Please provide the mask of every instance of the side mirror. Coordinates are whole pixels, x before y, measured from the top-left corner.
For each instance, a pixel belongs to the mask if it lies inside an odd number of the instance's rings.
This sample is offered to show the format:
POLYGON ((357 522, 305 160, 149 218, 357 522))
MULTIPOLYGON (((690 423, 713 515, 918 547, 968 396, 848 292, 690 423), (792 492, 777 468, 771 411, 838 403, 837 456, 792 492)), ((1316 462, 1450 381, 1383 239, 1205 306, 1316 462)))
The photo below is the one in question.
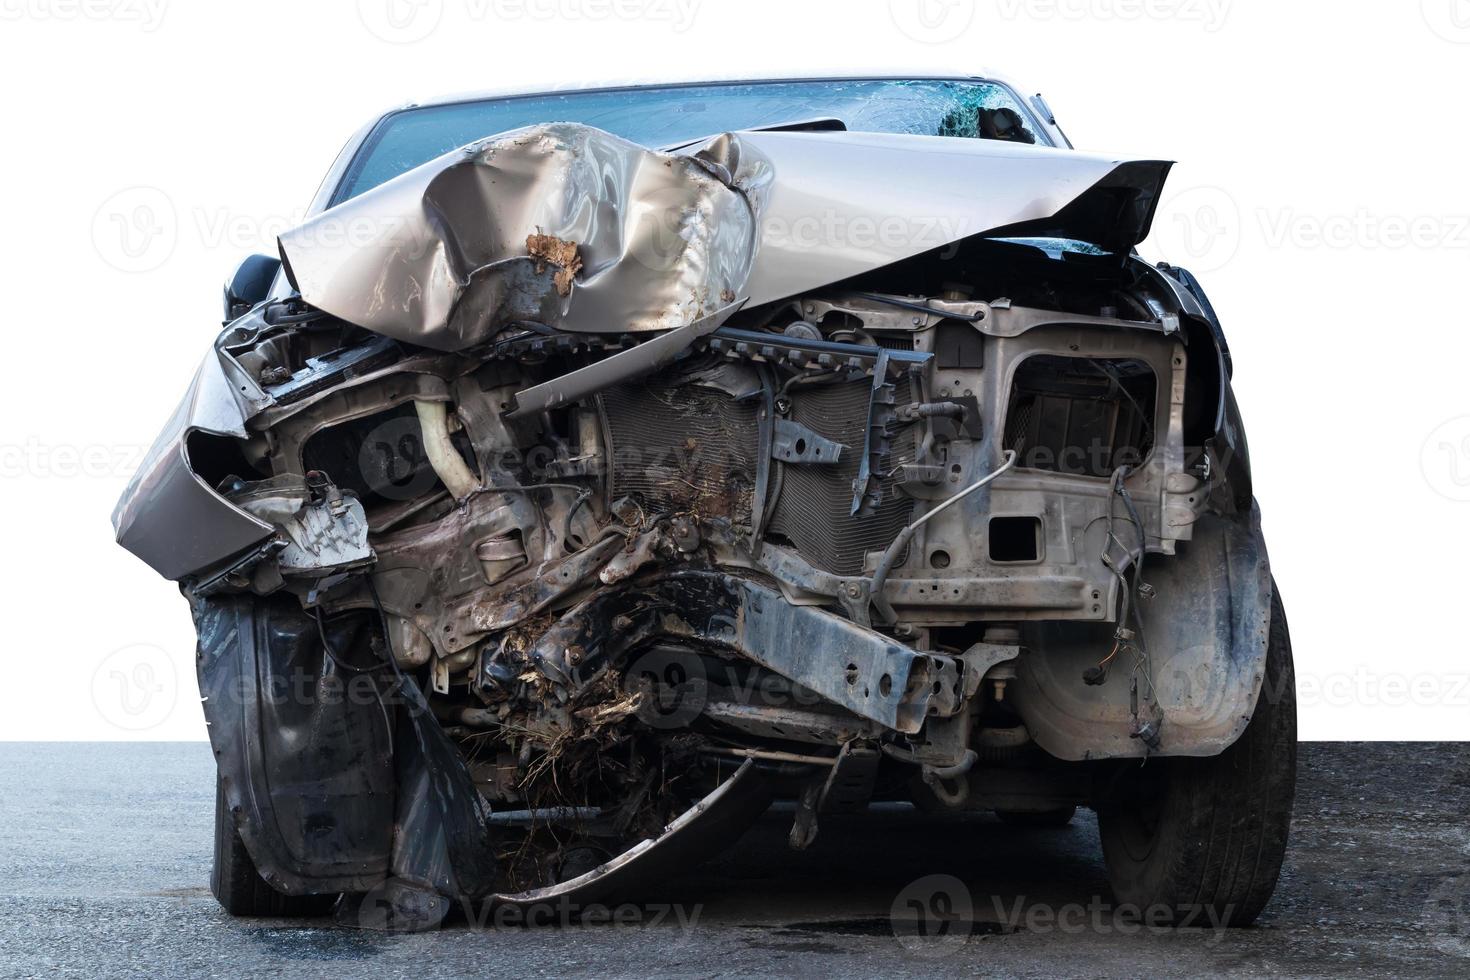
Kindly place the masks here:
POLYGON ((281 260, 277 257, 257 254, 246 257, 226 282, 223 289, 224 323, 228 323, 247 312, 269 295, 275 277, 281 266, 281 260))

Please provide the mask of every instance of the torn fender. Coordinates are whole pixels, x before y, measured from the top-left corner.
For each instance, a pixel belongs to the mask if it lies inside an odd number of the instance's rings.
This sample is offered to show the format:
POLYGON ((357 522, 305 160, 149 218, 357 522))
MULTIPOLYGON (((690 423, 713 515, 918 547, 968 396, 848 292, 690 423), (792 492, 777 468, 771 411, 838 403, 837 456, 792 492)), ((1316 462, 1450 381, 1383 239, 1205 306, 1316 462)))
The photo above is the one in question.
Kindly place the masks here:
POLYGON ((325 653, 323 636, 342 652, 366 647, 371 622, 361 615, 330 624, 321 632, 292 596, 233 595, 195 602, 193 611, 199 639, 197 665, 203 706, 225 800, 251 856, 264 879, 288 895, 367 890, 389 873, 395 813, 394 725, 385 683, 373 673, 345 668, 325 653))
POLYGON ((355 611, 318 622, 293 596, 228 595, 195 601, 193 608, 199 639, 197 668, 210 739, 217 761, 223 799, 261 876, 278 890, 292 895, 369 891, 389 876, 448 896, 483 897, 498 885, 488 807, 476 792, 461 757, 431 713, 414 679, 388 670, 381 661, 388 653, 372 642, 380 624, 371 614, 355 611))
POLYGON ((186 394, 125 489, 112 515, 116 541, 166 578, 176 580, 217 564, 271 537, 274 528, 226 500, 193 471, 189 458, 189 439, 195 432, 239 438, 245 437, 244 418, 232 393, 216 350, 208 351, 186 394))
MULTIPOLYGON (((1257 508, 1235 521, 1204 514, 1174 558, 1145 560, 1143 579, 1153 587, 1153 597, 1140 599, 1154 691, 1163 715, 1160 754, 1168 756, 1213 756, 1224 750, 1244 732, 1262 688, 1269 633, 1273 586, 1257 508)), ((1037 743, 1050 754, 1069 761, 1147 755, 1146 745, 1129 737, 1130 683, 1135 676, 1133 663, 1120 656, 1100 688, 1085 685, 1082 674, 1108 653, 1113 626, 1049 621, 1030 626, 1012 697, 1021 716, 1037 743)))
POLYGON ((455 150, 324 212, 279 238, 287 275, 307 303, 353 323, 412 344, 458 351, 486 341, 503 325, 524 320, 571 332, 646 332, 686 327, 740 298, 754 305, 782 299, 968 238, 1000 231, 1076 238, 1124 252, 1146 236, 1169 164, 984 140, 894 134, 755 132, 725 134, 672 153, 656 152, 585 125, 558 123, 511 131, 455 150))

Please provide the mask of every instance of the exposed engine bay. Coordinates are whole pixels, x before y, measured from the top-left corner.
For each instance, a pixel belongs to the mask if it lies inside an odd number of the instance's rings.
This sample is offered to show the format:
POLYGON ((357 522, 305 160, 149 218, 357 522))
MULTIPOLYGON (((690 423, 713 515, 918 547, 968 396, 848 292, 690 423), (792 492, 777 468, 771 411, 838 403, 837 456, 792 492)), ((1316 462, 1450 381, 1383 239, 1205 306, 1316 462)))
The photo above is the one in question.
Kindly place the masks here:
POLYGON ((424 895, 526 902, 565 892, 584 901, 723 845, 778 796, 796 801, 791 845, 809 846, 824 814, 895 798, 930 806, 1041 812, 1095 801, 1124 759, 1215 755, 1241 735, 1260 687, 1272 590, 1218 326, 1189 275, 1126 254, 1147 229, 1158 188, 1136 163, 1110 164, 1040 213, 991 217, 949 241, 917 240, 846 266, 761 243, 793 172, 828 135, 724 136, 673 155, 629 148, 593 129, 563 126, 474 145, 341 206, 406 217, 365 248, 328 250, 308 225, 281 240, 289 289, 228 324, 186 405, 227 398, 239 420, 185 423, 157 449, 138 485, 156 496, 171 486, 174 453, 198 484, 157 518, 124 499, 119 536, 185 588, 199 629, 201 683, 226 797, 265 879, 285 892, 366 892, 390 880, 424 895), (210 527, 219 556, 175 542, 149 553, 162 525, 179 519, 210 527), (650 237, 642 215, 666 206, 673 217, 650 237))

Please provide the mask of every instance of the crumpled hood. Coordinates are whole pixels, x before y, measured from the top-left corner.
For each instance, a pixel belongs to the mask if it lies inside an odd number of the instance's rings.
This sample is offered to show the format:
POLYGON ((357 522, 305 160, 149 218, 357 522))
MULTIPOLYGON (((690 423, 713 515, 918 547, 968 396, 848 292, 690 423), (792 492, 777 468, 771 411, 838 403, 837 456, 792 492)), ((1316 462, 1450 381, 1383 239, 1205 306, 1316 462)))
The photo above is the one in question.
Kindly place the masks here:
POLYGON ((288 275, 307 303, 348 321, 397 339, 441 350, 460 350, 483 342, 508 323, 529 321, 572 332, 646 332, 686 326, 739 302, 756 305, 802 293, 970 237, 1000 233, 1071 238, 1126 252, 1146 236, 1169 165, 986 140, 848 132, 748 132, 725 134, 672 153, 654 151, 588 126, 558 122, 501 134, 450 152, 309 220, 279 239, 288 275))

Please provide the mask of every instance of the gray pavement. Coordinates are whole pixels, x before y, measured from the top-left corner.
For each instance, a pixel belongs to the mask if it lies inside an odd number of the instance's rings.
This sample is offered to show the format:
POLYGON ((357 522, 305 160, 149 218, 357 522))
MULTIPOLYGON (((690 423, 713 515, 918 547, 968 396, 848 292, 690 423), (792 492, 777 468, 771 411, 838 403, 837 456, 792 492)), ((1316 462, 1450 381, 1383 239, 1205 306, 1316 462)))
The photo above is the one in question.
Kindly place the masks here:
POLYGON ((986 817, 940 819, 890 805, 860 817, 825 819, 816 845, 799 855, 784 847, 790 814, 772 813, 723 858, 669 883, 661 900, 642 910, 616 909, 624 921, 594 926, 477 928, 463 921, 420 936, 380 934, 338 927, 332 920, 234 920, 208 895, 213 791, 211 756, 205 744, 0 744, 0 977, 185 976, 429 977, 506 975, 703 976, 1163 975, 1470 976, 1470 744, 1305 744, 1291 851, 1280 887, 1257 928, 1157 930, 1111 905, 1090 813, 1063 830, 1015 830, 986 817), (931 906, 937 897, 971 906, 962 926, 916 935, 902 909, 931 906))

